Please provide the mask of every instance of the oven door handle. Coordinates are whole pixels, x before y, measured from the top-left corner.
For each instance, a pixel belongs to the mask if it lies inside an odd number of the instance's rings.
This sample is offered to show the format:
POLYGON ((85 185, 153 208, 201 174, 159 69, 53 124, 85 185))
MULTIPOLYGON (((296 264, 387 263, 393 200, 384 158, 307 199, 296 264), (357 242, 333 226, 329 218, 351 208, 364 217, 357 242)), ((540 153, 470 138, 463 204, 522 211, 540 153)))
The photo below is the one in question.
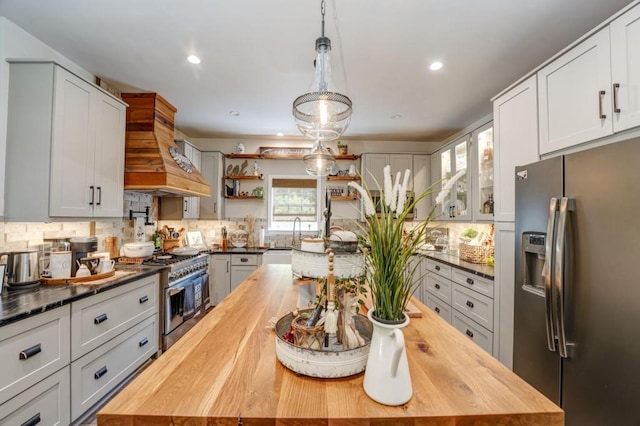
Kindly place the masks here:
POLYGON ((169 288, 168 290, 168 294, 170 297, 180 293, 184 291, 186 289, 183 287, 175 287, 173 288, 169 288))

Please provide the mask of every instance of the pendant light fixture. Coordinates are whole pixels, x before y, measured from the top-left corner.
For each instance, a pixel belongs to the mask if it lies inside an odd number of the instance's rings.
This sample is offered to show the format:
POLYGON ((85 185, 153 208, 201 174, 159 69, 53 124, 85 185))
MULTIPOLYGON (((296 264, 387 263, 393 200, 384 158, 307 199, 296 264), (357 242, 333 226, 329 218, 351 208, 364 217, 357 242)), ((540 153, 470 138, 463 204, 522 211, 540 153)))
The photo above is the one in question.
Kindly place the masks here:
POLYGON ((308 138, 316 141, 310 154, 304 157, 305 166, 308 174, 324 176, 329 174, 335 163, 335 159, 322 143, 338 139, 344 132, 350 123, 352 110, 352 102, 348 97, 336 91, 331 76, 330 54, 331 46, 330 39, 324 35, 325 0, 321 0, 321 35, 316 41, 315 75, 309 91, 295 99, 293 103, 293 114, 299 131, 308 138))

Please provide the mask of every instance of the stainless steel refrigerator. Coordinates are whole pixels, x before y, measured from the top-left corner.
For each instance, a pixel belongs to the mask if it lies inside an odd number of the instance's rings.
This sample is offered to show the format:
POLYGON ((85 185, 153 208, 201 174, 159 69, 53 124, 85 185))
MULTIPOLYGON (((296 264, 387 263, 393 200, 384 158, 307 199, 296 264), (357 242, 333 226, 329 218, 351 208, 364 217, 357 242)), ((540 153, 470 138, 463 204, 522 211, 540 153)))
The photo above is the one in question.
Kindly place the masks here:
POLYGON ((553 158, 516 168, 516 237, 514 354, 513 367, 515 372, 565 410, 566 425, 640 425, 640 138, 553 158))

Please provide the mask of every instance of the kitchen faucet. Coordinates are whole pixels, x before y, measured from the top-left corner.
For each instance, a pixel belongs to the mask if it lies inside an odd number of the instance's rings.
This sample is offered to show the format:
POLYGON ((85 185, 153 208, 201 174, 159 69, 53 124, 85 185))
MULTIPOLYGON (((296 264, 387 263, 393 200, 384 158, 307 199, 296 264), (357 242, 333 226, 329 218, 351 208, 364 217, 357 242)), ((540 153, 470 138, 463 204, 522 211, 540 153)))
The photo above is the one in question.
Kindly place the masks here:
POLYGON ((299 224, 299 229, 298 240, 301 241, 301 221, 300 217, 296 217, 294 220, 293 224, 292 237, 291 243, 293 247, 295 244, 295 225, 297 221, 299 224))

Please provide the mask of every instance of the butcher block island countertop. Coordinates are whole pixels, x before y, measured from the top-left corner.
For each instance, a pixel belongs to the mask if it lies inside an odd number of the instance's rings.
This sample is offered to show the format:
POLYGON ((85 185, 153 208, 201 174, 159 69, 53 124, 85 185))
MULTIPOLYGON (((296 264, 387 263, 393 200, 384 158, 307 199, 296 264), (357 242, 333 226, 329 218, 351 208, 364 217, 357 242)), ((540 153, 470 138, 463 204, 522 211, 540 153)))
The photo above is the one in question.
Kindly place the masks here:
POLYGON ((290 265, 263 265, 181 339, 126 387, 97 414, 98 425, 251 425, 255 424, 310 425, 424 424, 435 425, 564 425, 564 414, 562 410, 415 299, 414 303, 423 313, 422 318, 413 318, 404 332, 414 394, 405 406, 393 407, 381 405, 370 399, 363 391, 363 373, 343 379, 316 379, 294 374, 276 360, 274 334, 267 326, 273 317, 279 318, 297 305, 298 289, 293 283, 290 265))

